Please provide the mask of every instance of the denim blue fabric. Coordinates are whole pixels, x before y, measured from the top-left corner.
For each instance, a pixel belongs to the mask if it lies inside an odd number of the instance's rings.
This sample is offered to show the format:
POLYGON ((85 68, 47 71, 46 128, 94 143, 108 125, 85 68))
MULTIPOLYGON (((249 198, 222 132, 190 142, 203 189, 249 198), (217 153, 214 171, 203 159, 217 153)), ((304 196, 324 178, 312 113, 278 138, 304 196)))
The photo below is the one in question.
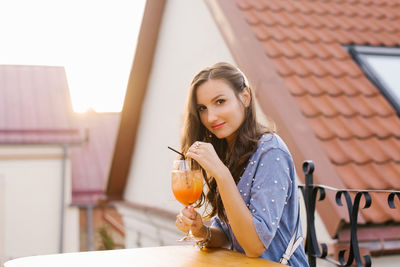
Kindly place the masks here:
MULTIPOLYGON (((258 142, 258 149, 250 158, 249 162, 240 180, 237 185, 237 187, 243 199, 253 216, 253 224, 260 238, 266 249, 260 257, 273 261, 278 262, 285 251, 291 238, 294 233, 296 226, 299 208, 299 200, 295 169, 291 155, 284 141, 276 134, 264 134, 258 142)), ((244 251, 236 239, 230 226, 215 216, 212 220, 212 226, 220 228, 227 236, 231 245, 230 249, 244 253, 244 251)), ((304 244, 302 243, 291 257, 288 263, 291 266, 308 266, 308 262, 304 250, 304 244)), ((302 236, 301 222, 298 231, 298 236, 302 236)))

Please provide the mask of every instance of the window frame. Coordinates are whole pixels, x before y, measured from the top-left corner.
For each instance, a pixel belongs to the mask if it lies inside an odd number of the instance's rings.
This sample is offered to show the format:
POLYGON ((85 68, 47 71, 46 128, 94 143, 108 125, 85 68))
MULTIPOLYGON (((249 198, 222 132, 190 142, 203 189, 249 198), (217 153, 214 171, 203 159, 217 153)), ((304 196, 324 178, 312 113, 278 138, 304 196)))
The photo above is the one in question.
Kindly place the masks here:
POLYGON ((382 94, 388 101, 396 111, 398 117, 400 117, 400 96, 398 96, 390 88, 386 83, 374 69, 374 68, 366 59, 367 55, 388 56, 395 56, 400 58, 400 48, 396 47, 383 47, 361 46, 351 45, 345 47, 353 59, 359 66, 363 71, 367 78, 379 89, 382 94))

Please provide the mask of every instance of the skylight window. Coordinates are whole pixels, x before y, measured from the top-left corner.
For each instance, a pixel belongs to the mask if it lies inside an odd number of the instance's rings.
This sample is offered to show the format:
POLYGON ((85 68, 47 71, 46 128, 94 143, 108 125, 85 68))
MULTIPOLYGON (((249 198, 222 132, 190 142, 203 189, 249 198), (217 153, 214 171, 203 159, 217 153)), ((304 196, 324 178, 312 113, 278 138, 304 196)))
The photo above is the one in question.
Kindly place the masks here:
POLYGON ((400 117, 400 48, 376 47, 352 46, 348 48, 350 53, 363 70, 368 78, 380 89, 382 93, 392 105, 400 117))

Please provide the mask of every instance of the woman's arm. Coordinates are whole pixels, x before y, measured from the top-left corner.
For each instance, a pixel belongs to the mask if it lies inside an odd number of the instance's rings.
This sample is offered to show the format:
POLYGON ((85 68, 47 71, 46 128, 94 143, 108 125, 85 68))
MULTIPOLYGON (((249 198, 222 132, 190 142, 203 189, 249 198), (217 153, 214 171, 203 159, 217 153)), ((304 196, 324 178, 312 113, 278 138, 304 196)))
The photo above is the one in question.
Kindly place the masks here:
POLYGON ((260 239, 253 224, 253 216, 247 207, 240 194, 229 170, 226 168, 225 172, 221 172, 220 176, 215 177, 225 210, 228 219, 236 238, 244 250, 247 256, 252 257, 259 257, 266 249, 260 239))
MULTIPOLYGON (((211 234, 211 238, 207 244, 206 246, 209 247, 226 247, 229 243, 228 239, 225 234, 222 230, 216 227, 210 227, 211 234)), ((207 231, 206 227, 209 227, 204 225, 203 226, 199 233, 195 234, 193 232, 193 234, 196 238, 200 238, 204 239, 207 238, 207 231)))

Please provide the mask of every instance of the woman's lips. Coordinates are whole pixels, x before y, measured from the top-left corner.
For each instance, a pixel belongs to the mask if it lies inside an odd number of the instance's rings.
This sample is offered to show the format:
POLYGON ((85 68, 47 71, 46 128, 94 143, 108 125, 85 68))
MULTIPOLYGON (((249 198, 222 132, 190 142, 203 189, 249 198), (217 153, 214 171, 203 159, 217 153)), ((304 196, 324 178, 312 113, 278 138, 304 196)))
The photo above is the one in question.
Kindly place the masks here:
POLYGON ((215 125, 212 126, 213 129, 217 129, 222 127, 222 126, 226 123, 225 122, 215 125))

